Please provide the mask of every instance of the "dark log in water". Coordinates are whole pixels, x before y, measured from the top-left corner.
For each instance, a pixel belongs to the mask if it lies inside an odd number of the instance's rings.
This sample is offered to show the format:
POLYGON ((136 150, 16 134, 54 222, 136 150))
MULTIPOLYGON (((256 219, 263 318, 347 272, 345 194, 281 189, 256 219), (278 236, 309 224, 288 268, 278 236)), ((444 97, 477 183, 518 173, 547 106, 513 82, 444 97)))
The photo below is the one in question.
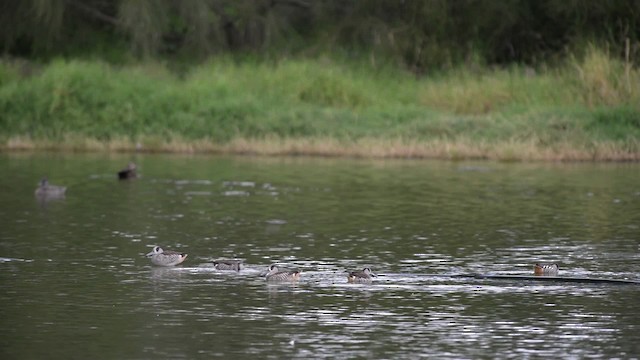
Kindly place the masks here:
POLYGON ((627 284, 640 285, 640 281, 636 280, 618 279, 598 278, 576 277, 541 276, 508 275, 498 275, 476 274, 460 274, 453 277, 459 277, 479 279, 504 280, 518 280, 537 281, 560 282, 583 283, 600 283, 623 284, 627 284))

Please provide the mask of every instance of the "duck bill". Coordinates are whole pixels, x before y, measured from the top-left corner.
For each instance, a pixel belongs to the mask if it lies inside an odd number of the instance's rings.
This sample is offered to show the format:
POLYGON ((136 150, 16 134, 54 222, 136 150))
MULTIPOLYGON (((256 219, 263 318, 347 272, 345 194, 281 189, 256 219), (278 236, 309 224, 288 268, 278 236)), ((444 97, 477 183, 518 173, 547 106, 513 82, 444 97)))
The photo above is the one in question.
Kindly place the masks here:
POLYGON ((154 253, 153 251, 145 255, 145 257, 151 257, 155 254, 154 253))

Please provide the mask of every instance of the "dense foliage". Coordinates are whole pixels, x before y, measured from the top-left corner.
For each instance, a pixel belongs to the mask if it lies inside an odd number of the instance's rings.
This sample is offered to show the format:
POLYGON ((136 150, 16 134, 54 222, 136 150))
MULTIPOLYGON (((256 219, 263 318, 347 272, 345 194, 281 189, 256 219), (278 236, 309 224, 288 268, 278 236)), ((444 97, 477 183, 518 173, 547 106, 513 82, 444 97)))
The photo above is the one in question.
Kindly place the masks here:
POLYGON ((636 59, 640 35, 640 0, 589 1, 585 0, 405 0, 399 1, 377 0, 204 0, 198 1, 162 0, 22 0, 0 2, 0 48, 6 54, 24 57, 44 57, 76 55, 95 55, 115 61, 123 60, 125 53, 140 57, 170 56, 185 59, 201 59, 213 54, 250 52, 266 56, 321 52, 328 51, 367 56, 374 62, 390 59, 418 73, 434 67, 447 67, 461 63, 500 64, 516 62, 534 64, 565 54, 567 49, 574 51, 588 42, 607 44, 615 57, 636 59))
POLYGON ((227 151, 232 152, 411 157, 580 160, 639 160, 640 152, 640 0, 118 0, 0 0, 0 128, 0 149, 51 149, 144 151, 227 151))

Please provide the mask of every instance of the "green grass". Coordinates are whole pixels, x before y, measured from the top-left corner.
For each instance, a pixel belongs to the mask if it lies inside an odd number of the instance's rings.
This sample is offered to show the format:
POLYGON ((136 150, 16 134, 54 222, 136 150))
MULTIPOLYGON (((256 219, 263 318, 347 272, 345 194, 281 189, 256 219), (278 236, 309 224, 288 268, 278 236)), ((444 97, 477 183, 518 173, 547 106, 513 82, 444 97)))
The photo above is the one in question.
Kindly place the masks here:
POLYGON ((390 68, 374 69, 364 62, 339 62, 329 58, 282 60, 278 62, 236 61, 226 58, 213 60, 180 75, 170 72, 167 66, 156 63, 116 67, 96 61, 60 60, 40 66, 4 60, 0 65, 0 147, 4 149, 51 149, 129 151, 140 149, 151 151, 201 151, 246 153, 459 158, 491 158, 507 160, 640 160, 640 71, 593 48, 581 59, 572 58, 560 66, 535 71, 520 67, 504 69, 456 69, 419 78, 405 71, 390 68))

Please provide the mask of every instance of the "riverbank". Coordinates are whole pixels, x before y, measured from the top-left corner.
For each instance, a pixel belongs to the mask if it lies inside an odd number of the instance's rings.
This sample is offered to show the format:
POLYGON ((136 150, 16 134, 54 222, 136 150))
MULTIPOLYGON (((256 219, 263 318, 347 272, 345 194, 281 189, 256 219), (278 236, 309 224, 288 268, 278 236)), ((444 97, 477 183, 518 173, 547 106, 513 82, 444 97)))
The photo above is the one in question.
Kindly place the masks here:
POLYGON ((98 61, 57 61, 40 66, 12 61, 3 61, 0 66, 0 150, 95 151, 202 152, 271 155, 302 155, 413 158, 575 161, 640 161, 640 72, 629 63, 615 60, 602 51, 591 49, 581 58, 573 58, 555 67, 493 69, 473 66, 417 77, 398 69, 374 67, 367 63, 337 61, 329 58, 283 60, 275 62, 259 62, 219 59, 183 72, 171 71, 168 66, 156 63, 115 67, 98 61))
POLYGON ((127 139, 103 140, 80 138, 63 141, 36 141, 20 138, 12 138, 2 145, 1 151, 97 152, 194 153, 272 156, 308 156, 374 158, 464 160, 464 159, 510 161, 640 161, 640 144, 631 142, 627 148, 616 142, 598 142, 582 148, 560 144, 553 146, 543 146, 531 140, 523 141, 516 140, 489 144, 466 139, 421 141, 398 139, 360 139, 352 141, 342 141, 330 138, 316 139, 275 138, 271 139, 235 139, 225 143, 218 143, 208 140, 196 140, 184 141, 173 139, 168 141, 153 139, 147 141, 134 143, 127 139))

